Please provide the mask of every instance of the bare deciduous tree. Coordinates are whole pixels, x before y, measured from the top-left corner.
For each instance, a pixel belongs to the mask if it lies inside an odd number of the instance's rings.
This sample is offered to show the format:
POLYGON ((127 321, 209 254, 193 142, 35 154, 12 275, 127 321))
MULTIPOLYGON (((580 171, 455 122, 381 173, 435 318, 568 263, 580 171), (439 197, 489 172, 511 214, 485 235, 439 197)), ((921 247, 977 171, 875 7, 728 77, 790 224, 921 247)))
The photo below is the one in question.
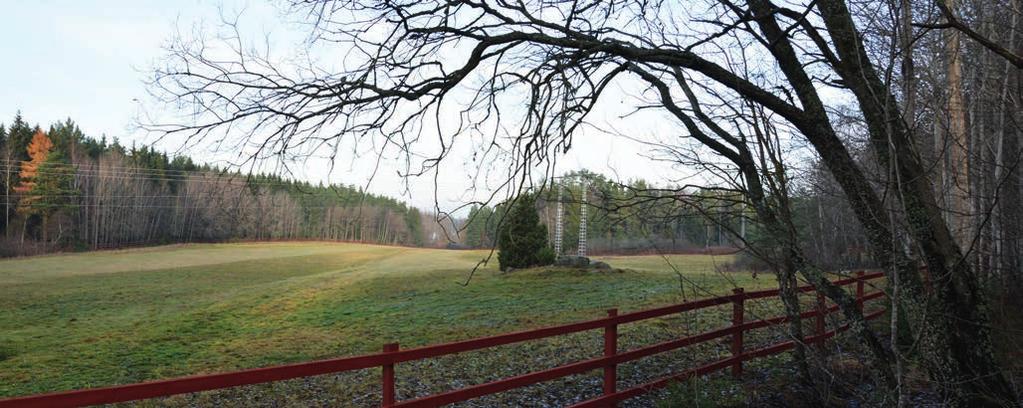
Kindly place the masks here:
MULTIPOLYGON (((705 89, 769 112, 807 142, 843 191, 865 233, 873 255, 900 287, 899 303, 920 340, 924 366, 951 406, 997 406, 1018 401, 994 356, 987 299, 978 279, 979 272, 957 243, 935 191, 933 175, 917 149, 917 139, 859 24, 869 24, 843 0, 822 0, 777 4, 767 0, 683 2, 625 0, 619 1, 418 1, 327 0, 291 3, 291 10, 311 22, 310 52, 332 48, 342 64, 328 68, 313 64, 289 64, 243 45, 238 32, 216 44, 187 39, 172 45, 167 65, 155 71, 153 92, 172 104, 184 104, 193 115, 181 122, 150 125, 154 131, 184 135, 188 141, 225 139, 256 158, 273 156, 287 158, 321 146, 333 152, 348 141, 372 141, 405 153, 404 175, 435 173, 457 138, 467 134, 481 142, 482 162, 498 161, 507 167, 507 186, 525 186, 535 169, 550 170, 559 154, 572 146, 574 135, 614 83, 659 94, 657 106, 681 121, 688 134, 740 168, 750 165, 746 141, 715 130, 714 121, 700 118, 693 97, 688 111, 678 106, 676 92, 687 94, 686 81, 706 84, 705 89), (883 183, 895 193, 882 195, 837 131, 823 91, 827 87, 850 99, 866 126, 866 137, 880 169, 891 169, 883 183), (418 150, 428 138, 440 146, 426 156, 418 150), (889 216, 893 208, 904 225, 889 216), (918 271, 925 264, 928 280, 918 271), (909 246, 895 237, 909 237, 909 246)), ((840 306, 871 350, 882 377, 890 377, 891 356, 866 327, 846 292, 830 286, 824 274, 793 252, 786 257, 801 274, 840 306)), ((778 222, 765 222, 791 236, 785 215, 757 209, 758 218, 778 217, 778 222)), ((747 182, 758 179, 764 165, 742 173, 747 182)), ((751 187, 749 201, 764 203, 751 187)))

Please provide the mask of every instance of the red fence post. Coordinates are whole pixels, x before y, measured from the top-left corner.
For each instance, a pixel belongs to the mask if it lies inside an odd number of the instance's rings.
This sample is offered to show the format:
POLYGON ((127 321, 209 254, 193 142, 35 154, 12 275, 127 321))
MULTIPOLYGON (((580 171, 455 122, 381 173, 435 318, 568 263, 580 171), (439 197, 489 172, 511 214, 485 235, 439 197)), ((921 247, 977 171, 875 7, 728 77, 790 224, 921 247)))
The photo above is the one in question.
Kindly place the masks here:
POLYGON ((856 300, 857 306, 862 314, 864 303, 864 287, 865 285, 863 280, 864 272, 859 270, 856 274, 857 283, 856 284, 856 300))
MULTIPOLYGON (((604 335, 604 356, 609 357, 617 354, 617 324, 613 322, 605 326, 604 335)), ((615 362, 604 366, 603 381, 603 395, 615 394, 616 390, 617 375, 615 362)), ((608 317, 613 318, 618 315, 618 309, 609 309, 607 312, 608 317)), ((613 403, 609 406, 613 407, 617 404, 613 403)))
MULTIPOLYGON (((394 363, 382 365, 382 407, 392 407, 395 403, 395 382, 394 363)), ((399 343, 390 343, 383 346, 383 352, 393 352, 399 350, 399 343)))
POLYGON ((732 376, 737 379, 741 378, 743 370, 742 362, 743 344, 743 331, 740 326, 744 323, 744 288, 734 288, 732 322, 733 327, 740 327, 732 336, 731 353, 737 360, 732 366, 732 376))

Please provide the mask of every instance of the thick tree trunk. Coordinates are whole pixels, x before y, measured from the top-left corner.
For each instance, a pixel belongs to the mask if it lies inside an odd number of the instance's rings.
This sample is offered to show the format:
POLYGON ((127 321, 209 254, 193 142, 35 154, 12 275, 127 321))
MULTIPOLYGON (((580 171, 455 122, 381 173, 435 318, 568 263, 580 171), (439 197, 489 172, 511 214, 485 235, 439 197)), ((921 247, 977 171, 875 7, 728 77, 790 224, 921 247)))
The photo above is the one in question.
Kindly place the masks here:
MULTIPOLYGON (((770 50, 803 105, 804 115, 790 119, 808 139, 845 192, 867 235, 883 255, 893 255, 889 261, 897 259, 892 241, 883 206, 860 169, 831 126, 826 111, 813 82, 807 74, 786 34, 775 18, 775 9, 767 0, 751 0, 750 5, 759 27, 772 46, 770 50)), ((796 260, 800 274, 818 290, 837 304, 849 322, 850 326, 869 350, 875 372, 888 390, 894 390, 895 384, 891 366, 893 357, 867 325, 862 313, 856 306, 855 299, 839 287, 834 286, 820 270, 811 266, 802 257, 796 260)))
POLYGON ((932 379, 943 391, 951 406, 999 406, 1016 404, 1017 399, 994 356, 987 301, 978 284, 976 273, 965 260, 939 208, 927 173, 915 149, 911 134, 903 121, 893 97, 870 64, 862 64, 855 61, 869 61, 845 4, 840 0, 823 0, 819 6, 836 49, 842 61, 837 69, 857 98, 867 120, 873 145, 881 165, 896 169, 896 184, 912 236, 923 254, 931 277, 931 290, 925 294, 918 283, 906 278, 916 275, 914 271, 902 266, 897 272, 908 297, 904 304, 918 330, 918 336, 925 344, 920 349, 932 379))
MULTIPOLYGON (((944 143, 948 157, 942 161, 946 192, 948 199, 948 215, 956 242, 963 248, 969 245, 972 237, 971 218, 972 213, 969 162, 969 145, 966 118, 966 110, 964 106, 962 85, 963 81, 962 56, 960 34, 958 30, 945 30, 946 44, 948 95, 947 107, 948 115, 948 140, 944 143)), ((945 0, 951 10, 956 9, 956 0, 945 0)))
POLYGON ((798 295, 798 283, 794 266, 791 262, 785 262, 781 270, 777 271, 777 277, 781 298, 787 315, 791 319, 788 327, 790 338, 797 342, 793 352, 793 359, 797 366, 803 381, 809 384, 813 383, 807 358, 806 347, 802 328, 801 311, 798 295))
MULTIPOLYGON (((1023 200, 1020 185, 1020 170, 1017 162, 1020 158, 1019 127, 1021 118, 1018 111, 1022 108, 1018 105, 1020 95, 1014 94, 1023 91, 1023 86, 1020 82, 1023 76, 1019 70, 1006 61, 1003 68, 1004 76, 999 96, 1001 111, 999 117, 1000 125, 995 172, 995 183, 1000 183, 1002 189, 999 195, 998 211, 999 229, 999 254, 998 261, 1001 281, 1010 293, 1019 293, 1023 288, 1023 258, 1020 248, 1023 225, 1023 210, 1020 205, 1023 200)), ((1019 47, 1018 31, 1021 8, 1019 0, 1014 0, 1008 48, 1013 51, 1019 47)))

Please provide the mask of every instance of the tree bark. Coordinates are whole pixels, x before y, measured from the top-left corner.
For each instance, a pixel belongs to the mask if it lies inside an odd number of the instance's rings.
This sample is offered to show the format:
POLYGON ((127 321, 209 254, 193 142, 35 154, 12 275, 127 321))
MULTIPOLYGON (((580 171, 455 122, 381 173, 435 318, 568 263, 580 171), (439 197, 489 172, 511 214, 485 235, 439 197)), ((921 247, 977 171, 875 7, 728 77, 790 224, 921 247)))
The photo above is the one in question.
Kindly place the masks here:
POLYGON ((837 69, 857 98, 867 121, 873 146, 882 166, 892 166, 896 171, 896 184, 912 237, 920 247, 932 279, 929 297, 922 293, 920 285, 909 278, 916 273, 901 267, 900 281, 910 300, 905 304, 920 332, 919 336, 926 344, 921 349, 931 377, 942 390, 951 406, 1000 406, 1016 404, 1017 399, 994 356, 987 299, 979 287, 975 271, 970 269, 943 218, 926 171, 914 147, 912 136, 901 117, 894 99, 870 64, 858 62, 869 60, 847 8, 842 0, 823 0, 819 6, 841 62, 837 69))
MULTIPOLYGON (((944 143, 948 157, 942 161, 949 206, 948 211, 955 239, 962 249, 968 246, 972 237, 971 218, 972 213, 969 162, 969 145, 966 118, 966 112, 963 99, 963 85, 961 36, 958 30, 945 30, 946 44, 948 94, 947 108, 949 129, 947 135, 950 139, 944 143)), ((950 10, 955 10, 957 0, 945 0, 950 10)))

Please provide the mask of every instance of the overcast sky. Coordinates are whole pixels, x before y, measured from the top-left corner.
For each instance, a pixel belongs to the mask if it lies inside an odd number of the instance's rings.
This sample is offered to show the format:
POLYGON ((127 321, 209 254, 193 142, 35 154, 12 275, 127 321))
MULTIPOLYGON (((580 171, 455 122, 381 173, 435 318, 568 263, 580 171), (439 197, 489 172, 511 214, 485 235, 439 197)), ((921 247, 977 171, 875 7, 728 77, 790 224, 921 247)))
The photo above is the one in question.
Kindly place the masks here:
MULTIPOLYGON (((154 137, 132 127, 141 111, 158 116, 149 105, 145 84, 149 68, 161 60, 162 47, 175 33, 218 21, 220 10, 244 10, 243 27, 255 36, 265 33, 287 36, 294 29, 273 5, 261 0, 237 1, 166 1, 144 0, 88 1, 7 1, 3 2, 4 24, 0 24, 0 41, 4 62, 0 64, 0 81, 3 91, 0 100, 0 122, 8 123, 18 110, 33 124, 46 125, 69 117, 76 121, 88 136, 118 137, 124 145, 153 143, 154 137)), ((584 168, 624 180, 642 178, 659 184, 678 178, 682 175, 668 166, 645 159, 648 149, 624 138, 612 136, 595 129, 611 129, 638 137, 669 137, 678 129, 666 122, 619 118, 632 105, 621 103, 628 93, 620 89, 609 93, 601 108, 589 120, 594 125, 576 136, 573 149, 558 165, 557 174, 584 168)), ((444 164, 436 195, 442 209, 447 210, 480 196, 483 192, 469 193, 469 176, 475 168, 470 159, 471 153, 464 150, 444 164)), ((432 208, 434 201, 433 177, 411 181, 409 194, 405 194, 395 166, 383 162, 370 185, 370 191, 400 198, 424 209, 432 208)), ((322 161, 293 166, 300 177, 315 181, 365 185, 373 171, 370 163, 345 159, 330 172, 322 161)), ((201 161, 217 161, 217 153, 201 148, 185 152, 201 161)), ((155 147, 172 152, 180 146, 165 143, 155 147)))

